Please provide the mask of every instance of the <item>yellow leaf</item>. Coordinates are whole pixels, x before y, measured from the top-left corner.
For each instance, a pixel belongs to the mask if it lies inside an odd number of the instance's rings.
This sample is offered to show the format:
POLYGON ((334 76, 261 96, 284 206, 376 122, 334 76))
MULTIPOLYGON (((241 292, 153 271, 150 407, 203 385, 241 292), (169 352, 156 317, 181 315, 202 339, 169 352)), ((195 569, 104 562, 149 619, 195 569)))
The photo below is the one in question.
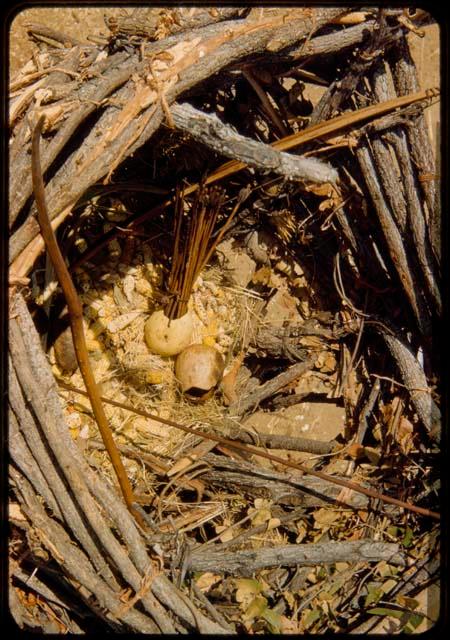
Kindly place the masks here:
POLYGON ((267 607, 267 600, 264 596, 258 595, 251 601, 244 614, 243 619, 247 621, 253 620, 262 616, 265 611, 267 607))
POLYGON ((315 528, 330 525, 340 518, 340 513, 331 509, 324 508, 320 508, 315 512, 313 516, 315 521, 315 528))
POLYGON ((235 579, 234 583, 237 589, 235 596, 236 600, 240 605, 243 610, 246 610, 248 606, 254 599, 263 589, 262 584, 254 579, 243 578, 239 579, 235 579))
POLYGON ((216 584, 221 580, 221 576, 210 572, 205 572, 196 580, 196 584, 199 589, 203 592, 207 592, 212 586, 216 584))

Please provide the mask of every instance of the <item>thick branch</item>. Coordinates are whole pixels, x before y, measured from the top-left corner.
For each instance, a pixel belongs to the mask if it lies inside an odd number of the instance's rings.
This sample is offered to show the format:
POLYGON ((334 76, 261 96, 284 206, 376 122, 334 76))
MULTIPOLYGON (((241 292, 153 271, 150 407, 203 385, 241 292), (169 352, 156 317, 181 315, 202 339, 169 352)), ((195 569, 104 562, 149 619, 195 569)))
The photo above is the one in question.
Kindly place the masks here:
POLYGON ((216 115, 203 113, 188 104, 184 103, 172 105, 171 112, 176 127, 188 133, 194 138, 224 156, 235 159, 249 166, 266 171, 271 171, 282 176, 286 179, 317 182, 327 182, 336 183, 339 173, 328 164, 314 158, 306 158, 277 151, 273 147, 249 138, 237 133, 234 129, 222 123, 216 115))
POLYGON ((399 545, 395 543, 387 543, 368 541, 359 541, 355 542, 336 542, 309 544, 283 545, 272 548, 264 548, 246 551, 228 552, 206 548, 192 552, 189 568, 192 571, 210 571, 238 575, 250 576, 260 570, 274 567, 287 566, 301 566, 331 564, 338 562, 377 562, 384 560, 392 564, 404 566, 405 562, 404 556, 400 553, 399 545))

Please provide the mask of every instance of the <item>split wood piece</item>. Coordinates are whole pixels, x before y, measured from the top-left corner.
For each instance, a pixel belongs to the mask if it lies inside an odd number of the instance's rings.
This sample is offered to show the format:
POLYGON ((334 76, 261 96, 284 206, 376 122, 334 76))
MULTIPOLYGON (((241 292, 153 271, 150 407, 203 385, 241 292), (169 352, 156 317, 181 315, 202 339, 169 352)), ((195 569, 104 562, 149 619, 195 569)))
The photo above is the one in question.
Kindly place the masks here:
MULTIPOLYGON (((419 188, 419 182, 416 177, 416 170, 410 158, 411 154, 403 127, 396 127, 382 134, 375 135, 371 140, 376 166, 382 180, 385 192, 390 202, 393 214, 400 217, 400 223, 399 227, 405 238, 405 246, 413 245, 413 253, 418 264, 415 270, 420 273, 426 285, 424 289, 429 299, 429 304, 435 307, 439 316, 442 312, 442 303, 434 267, 429 234, 426 224, 419 188), (386 142, 391 146, 398 164, 398 170, 396 171, 386 142), (399 175, 403 176, 403 189, 398 188, 399 175), (406 224, 408 229, 412 231, 412 242, 408 241, 410 234, 405 232, 406 224)), ((380 103, 396 97, 394 91, 390 86, 384 63, 375 65, 371 82, 374 95, 380 103)))
POLYGON ((333 564, 337 562, 361 562, 365 563, 385 561, 390 564, 405 566, 405 557, 400 551, 400 544, 366 541, 338 542, 285 545, 278 546, 274 548, 265 548, 253 549, 248 551, 222 552, 218 549, 205 548, 197 552, 193 551, 190 558, 189 570, 206 572, 223 573, 235 575, 250 576, 263 569, 285 566, 313 566, 333 564))
MULTIPOLYGON (((347 49, 356 45, 364 42, 378 24, 378 20, 369 17, 362 23, 352 26, 324 35, 312 37, 304 43, 299 46, 293 47, 284 57, 295 61, 309 59, 316 56, 328 56, 340 54, 347 49)), ((397 50, 400 39, 404 38, 404 28, 400 25, 397 27, 390 26, 389 34, 385 36, 385 44, 396 44, 396 47, 387 47, 387 55, 389 55, 392 49, 397 50)), ((421 26, 432 22, 433 18, 428 12, 423 12, 415 18, 415 23, 421 26)), ((385 13, 386 17, 396 16, 401 14, 403 10, 393 9, 385 9, 385 13)))
MULTIPOLYGON (((84 140, 82 146, 69 155, 48 185, 48 200, 52 202, 52 218, 68 207, 73 206, 91 185, 109 175, 120 162, 140 148, 160 126, 165 116, 161 99, 154 98, 148 107, 148 102, 155 92, 143 79, 136 79, 136 63, 130 65, 134 78, 113 94, 115 99, 114 106, 106 107, 84 140), (116 103, 125 104, 124 110, 118 112, 116 103)), ((167 70, 159 74, 159 82, 164 92, 164 101, 169 106, 181 94, 232 63, 248 56, 271 51, 277 51, 289 46, 307 36, 337 16, 346 13, 346 8, 279 9, 276 16, 265 22, 246 24, 245 20, 226 21, 197 30, 194 42, 182 40, 180 36, 172 36, 180 45, 182 41, 186 50, 182 59, 171 64, 167 63, 167 70)), ((39 231, 30 221, 27 229, 22 227, 11 237, 10 260, 14 261, 39 231)), ((147 58, 140 68, 148 76, 149 62, 147 58)), ((155 43, 161 52, 168 39, 155 43)))
MULTIPOLYGON (((9 124, 12 130, 14 124, 14 137, 11 144, 9 161, 22 167, 26 166, 25 159, 25 149, 29 147, 30 139, 30 133, 28 118, 35 105, 51 102, 57 98, 52 98, 63 87, 77 87, 81 80, 80 59, 86 56, 86 64, 93 62, 85 48, 74 47, 62 57, 51 56, 51 62, 47 63, 46 56, 43 56, 45 67, 41 63, 41 56, 37 55, 36 62, 37 71, 26 74, 18 73, 9 86, 10 95, 9 124), (18 117, 22 116, 19 122, 18 117)), ((73 105, 62 103, 57 107, 65 107, 70 110, 73 105)), ((31 188, 31 181, 28 166, 28 179, 31 188)), ((11 180, 15 180, 14 176, 10 176, 11 180)))
POLYGON ((98 615, 98 609, 106 609, 107 613, 103 614, 110 623, 124 628, 124 624, 142 633, 158 633, 158 627, 149 616, 137 611, 133 608, 123 612, 120 621, 116 619, 114 614, 123 604, 120 599, 120 591, 111 589, 105 582, 82 551, 77 547, 62 526, 47 515, 39 499, 35 494, 27 481, 16 469, 11 468, 11 476, 17 488, 16 492, 21 496, 22 509, 31 521, 35 533, 38 537, 40 542, 48 551, 53 559, 60 565, 61 569, 70 579, 74 579, 94 596, 98 604, 92 603, 90 598, 85 599, 86 604, 98 615))
POLYGON ((423 335, 431 335, 431 319, 429 310, 425 305, 419 288, 411 271, 410 265, 401 234, 396 224, 391 211, 387 203, 379 181, 372 154, 367 143, 362 143, 356 152, 357 157, 369 191, 374 204, 390 256, 398 274, 402 286, 415 318, 417 326, 423 335))
MULTIPOLYGON (((285 56, 288 60, 299 61, 308 59, 318 56, 328 56, 340 54, 347 49, 352 47, 365 41, 368 34, 372 33, 377 23, 376 19, 371 18, 362 23, 324 35, 318 36, 311 38, 303 44, 292 48, 285 56)), ((401 29, 397 28, 391 35, 392 40, 397 39, 401 33, 401 29)))
POLYGON ((380 333, 396 363, 401 375, 403 381, 409 393, 413 405, 419 417, 432 440, 439 442, 441 434, 441 414, 439 409, 432 397, 430 389, 424 372, 416 357, 409 346, 398 337, 382 329, 377 325, 375 325, 376 330, 380 333))
MULTIPOLYGON (((55 383, 45 356, 42 351, 39 338, 25 303, 20 295, 16 295, 12 302, 10 326, 11 337, 9 343, 12 362, 18 375, 18 380, 25 396, 33 409, 33 413, 45 440, 58 466, 55 472, 64 474, 65 479, 73 494, 77 508, 83 515, 87 528, 91 529, 102 552, 122 574, 124 580, 137 592, 140 588, 142 577, 148 572, 149 560, 146 553, 145 569, 137 570, 129 556, 129 550, 121 545, 110 529, 110 525, 99 510, 96 499, 102 491, 99 480, 88 466, 70 436, 68 428, 64 428, 65 422, 55 383)), ((172 626, 167 623, 166 613, 149 591, 142 599, 143 605, 161 629, 170 632, 172 626)), ((60 499, 59 505, 68 525, 78 526, 70 514, 71 500, 60 499)), ((124 521, 122 514, 122 519, 130 535, 138 535, 136 526, 131 517, 124 521)), ((105 490, 114 502, 120 504, 112 487, 105 490)), ((51 489, 58 496, 58 486, 51 483, 51 489)), ((73 534, 75 538, 80 534, 75 527, 73 534)), ((109 572, 108 564, 104 564, 104 571, 109 572)), ((19 424, 25 438, 26 433, 19 424)), ((52 478, 48 472, 48 483, 52 478)), ((105 502, 103 493, 101 502, 105 502)))
MULTIPOLYGON (((385 503, 392 504, 405 509, 439 520, 440 514, 435 512, 378 492, 353 482, 342 479, 308 467, 302 464, 292 462, 283 458, 261 450, 254 446, 232 441, 212 433, 200 432, 174 421, 157 416, 105 398, 104 400, 114 405, 125 409, 176 428, 186 433, 214 441, 218 443, 248 454, 264 458, 283 465, 289 468, 293 468, 309 475, 350 489, 354 491, 379 500, 385 503)), ((78 393, 85 394, 85 392, 60 382, 61 386, 78 393)), ((115 500, 113 506, 118 508, 122 504, 115 500)), ((109 509, 112 506, 107 499, 109 509)), ((101 502, 105 502, 105 497, 103 497, 101 502)))
MULTIPOLYGON (((406 132, 411 152, 411 159, 419 174, 419 184, 426 200, 428 211, 428 217, 427 222, 430 226, 430 234, 434 253, 439 263, 441 254, 440 209, 439 177, 436 173, 436 153, 432 146, 428 128, 423 114, 419 114, 413 126, 407 128, 406 132)), ((403 37, 396 47, 387 52, 387 59, 389 63, 395 88, 398 95, 402 96, 419 89, 419 83, 417 70, 412 58, 407 38, 403 37)))
MULTIPOLYGON (((32 146, 32 169, 33 185, 38 215, 38 221, 44 241, 67 304, 75 351, 81 374, 87 390, 97 424, 118 480, 125 501, 130 511, 133 512, 133 492, 119 453, 118 453, 106 415, 104 411, 96 381, 90 364, 83 325, 83 312, 81 303, 65 262, 60 250, 48 216, 43 178, 40 162, 40 154, 39 147, 44 117, 40 117, 33 133, 32 146)), ((135 514, 139 522, 142 516, 135 514)))
POLYGON ((234 415, 242 415, 258 405, 262 401, 270 397, 280 389, 294 381, 314 366, 315 359, 310 357, 304 361, 294 364, 283 372, 257 388, 246 396, 240 398, 229 407, 229 414, 234 415))
POLYGON ((59 46, 65 48, 81 45, 83 44, 81 41, 71 36, 42 24, 36 23, 27 23, 26 26, 28 35, 36 36, 37 38, 42 37, 46 39, 45 41, 54 41, 54 46, 59 46))
POLYGON ((239 134, 232 128, 222 123, 220 119, 214 114, 203 113, 186 103, 172 105, 171 113, 175 126, 223 156, 232 158, 250 167, 272 172, 289 180, 308 181, 322 183, 328 182, 334 184, 338 179, 338 172, 328 164, 315 158, 307 158, 278 151, 270 146, 239 134))
MULTIPOLYGON (((204 459, 210 466, 202 476, 203 482, 208 483, 218 488, 227 487, 228 490, 233 490, 240 494, 245 493, 251 496, 269 499, 274 503, 292 506, 301 506, 307 508, 324 506, 324 503, 349 509, 368 509, 369 501, 367 497, 358 493, 349 494, 347 500, 337 505, 337 498, 341 489, 330 481, 325 481, 319 478, 310 476, 264 469, 251 462, 246 462, 242 460, 227 458, 210 453, 204 459)), ((387 511, 391 511, 391 507, 385 507, 387 511)))

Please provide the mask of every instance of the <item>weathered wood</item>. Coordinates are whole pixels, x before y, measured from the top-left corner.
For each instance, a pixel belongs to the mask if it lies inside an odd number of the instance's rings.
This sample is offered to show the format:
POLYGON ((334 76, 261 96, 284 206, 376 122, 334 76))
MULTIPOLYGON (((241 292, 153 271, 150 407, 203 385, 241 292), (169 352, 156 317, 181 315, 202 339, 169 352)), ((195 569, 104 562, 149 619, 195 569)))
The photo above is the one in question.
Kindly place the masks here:
MULTIPOLYGON (((245 492, 252 496, 268 498, 275 503, 290 505, 299 505, 307 507, 321 506, 325 503, 334 503, 340 492, 340 488, 332 483, 310 476, 265 469, 249 462, 229 459, 209 453, 203 459, 212 466, 202 476, 203 480, 219 487, 225 486, 233 489, 240 493, 245 492)), ((353 492, 347 503, 349 508, 367 508, 369 503, 366 496, 353 492)), ((389 506, 385 505, 385 509, 389 510, 389 506)))
POLYGON ((431 320, 430 313, 425 305, 419 289, 412 275, 408 258, 403 242, 402 236, 396 224, 378 179, 375 165, 368 143, 362 143, 356 153, 359 162, 370 194, 375 206, 382 231, 393 263, 396 269, 404 291, 412 309, 418 327, 424 335, 429 335, 431 331, 431 320))
POLYGON ((270 397, 281 388, 292 382, 314 366, 315 358, 307 358, 307 359, 288 368, 288 369, 257 388, 246 396, 240 398, 229 406, 229 413, 232 415, 242 415, 257 405, 264 400, 270 397))
POLYGON ((363 540, 354 542, 336 542, 308 544, 283 545, 272 548, 264 548, 231 552, 220 552, 220 544, 218 549, 205 548, 196 553, 192 552, 189 565, 190 571, 210 571, 237 575, 250 576, 263 569, 284 566, 312 566, 333 564, 337 562, 359 562, 363 563, 385 561, 391 564, 405 566, 405 559, 397 543, 386 543, 363 540))
POLYGON ((410 395, 411 401, 428 433, 433 440, 439 441, 441 433, 441 414, 439 409, 432 397, 430 389, 424 372, 417 359, 409 346, 398 337, 384 330, 380 327, 376 327, 377 331, 381 334, 390 352, 393 357, 400 372, 403 382, 408 390, 410 395))
MULTIPOLYGON (((442 311, 442 303, 434 269, 429 236, 419 193, 419 183, 415 176, 416 171, 411 160, 411 153, 403 127, 396 127, 384 133, 382 137, 376 136, 371 140, 378 171, 382 179, 385 192, 390 201, 391 209, 399 224, 399 228, 405 236, 405 245, 409 250, 412 245, 413 255, 408 251, 409 260, 417 260, 417 266, 414 270, 421 273, 426 283, 425 290, 439 315, 442 311), (388 149, 384 144, 383 139, 390 143, 396 162, 397 168, 388 149), (412 241, 409 241, 409 234, 405 233, 407 226, 412 232, 412 241)), ((374 69, 372 80, 373 92, 380 103, 396 97, 395 93, 389 83, 385 64, 377 64, 374 69)))
POLYGON ((338 178, 337 171, 328 164, 314 158, 307 158, 278 151, 270 146, 239 134, 232 128, 222 123, 216 115, 203 113, 186 103, 176 104, 171 107, 171 113, 175 126, 224 156, 235 159, 259 170, 269 171, 282 176, 288 180, 308 181, 322 183, 326 182, 335 183, 338 178))
MULTIPOLYGON (((441 252, 440 215, 439 179, 436 173, 435 151, 432 147, 427 125, 422 113, 416 120, 413 126, 409 127, 406 132, 411 152, 412 162, 422 177, 419 181, 420 188, 424 195, 427 204, 430 228, 431 241, 436 259, 440 262, 441 252)), ((419 85, 417 70, 411 55, 407 40, 405 36, 398 41, 398 45, 387 52, 387 58, 389 62, 396 91, 399 96, 408 94, 412 91, 416 91, 419 85)))
MULTIPOLYGON (((71 486, 83 515, 101 543, 102 554, 121 571, 124 578, 136 593, 140 589, 142 576, 147 575, 149 567, 149 559, 145 543, 124 503, 117 498, 117 493, 94 473, 71 438, 67 429, 60 429, 64 421, 55 382, 40 346, 40 341, 26 306, 20 295, 16 293, 11 306, 13 317, 10 324, 10 348, 13 365, 21 374, 19 381, 28 400, 32 405, 40 426, 62 472, 71 486), (111 531, 110 524, 99 509, 99 503, 112 519, 126 546, 121 545, 111 531)), ((179 592, 163 574, 154 575, 149 591, 142 596, 143 605, 164 632, 173 632, 174 628, 159 600, 190 626, 196 627, 196 618, 202 621, 202 627, 211 633, 221 632, 221 627, 197 611, 195 615, 182 599, 179 592)), ((59 506, 63 511, 66 507, 65 501, 59 506)))
MULTIPOLYGON (((267 23, 246 25, 242 20, 228 21, 199 29, 194 44, 186 40, 187 49, 181 65, 168 66, 166 77, 176 76, 177 81, 165 90, 165 99, 170 106, 180 94, 229 65, 245 57, 266 51, 278 51, 309 35, 316 29, 338 15, 345 13, 345 8, 333 9, 317 9, 281 10, 277 16, 267 23), (289 21, 285 22, 286 12, 289 11, 289 21)), ((130 117, 127 126, 118 128, 116 135, 111 135, 125 116, 116 106, 107 107, 84 140, 82 146, 70 155, 47 186, 48 200, 51 204, 50 218, 54 218, 67 208, 72 206, 90 186, 110 173, 120 160, 131 155, 146 142, 160 125, 164 117, 164 110, 160 101, 152 101, 149 106, 143 104, 134 117, 130 117)), ((37 225, 30 223, 27 228, 22 227, 12 236, 10 244, 10 261, 11 263, 38 233, 37 225)), ((130 80, 114 94, 114 105, 140 101, 140 95, 151 90, 144 83, 138 89, 134 80, 130 80)), ((149 73, 149 63, 146 59, 139 69, 149 73)), ((129 70, 136 74, 136 61, 131 60, 129 70)), ((161 51, 161 42, 156 43, 161 51)))
MULTIPOLYGON (((101 608, 108 610, 107 619, 118 624, 113 614, 122 608, 123 604, 120 599, 120 591, 113 590, 105 583, 81 549, 75 545, 62 526, 53 519, 46 515, 44 508, 26 480, 16 470, 12 468, 11 475, 22 497, 22 509, 32 522, 41 543, 50 553, 68 576, 75 579, 95 596, 101 608)), ((121 618, 122 622, 134 629, 144 633, 153 633, 158 632, 158 628, 148 615, 142 614, 133 608, 123 612, 121 618)))

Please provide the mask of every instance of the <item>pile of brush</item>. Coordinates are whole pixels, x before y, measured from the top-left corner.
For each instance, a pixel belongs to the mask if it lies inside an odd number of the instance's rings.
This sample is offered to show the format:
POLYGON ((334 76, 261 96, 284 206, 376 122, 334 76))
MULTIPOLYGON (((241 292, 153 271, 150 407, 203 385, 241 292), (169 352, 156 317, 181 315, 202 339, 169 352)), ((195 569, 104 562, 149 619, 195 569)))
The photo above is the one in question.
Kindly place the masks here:
POLYGON ((428 13, 400 9, 296 8, 201 8, 134 9, 108 22, 109 35, 95 44, 72 42, 70 36, 33 24, 29 33, 46 45, 11 81, 10 126, 9 364, 10 540, 10 608, 19 627, 76 632, 98 630, 150 633, 199 633, 369 631, 382 617, 396 620, 400 630, 413 631, 424 619, 414 595, 437 569, 438 476, 435 463, 440 441, 439 381, 440 357, 432 336, 441 321, 439 193, 435 154, 424 113, 440 96, 436 87, 421 87, 408 43, 433 24, 428 13), (341 411, 336 437, 330 439, 297 420, 302 403, 319 403, 341 411), (374 607, 388 593, 392 606, 374 607), (267 417, 277 427, 258 428, 267 417))

